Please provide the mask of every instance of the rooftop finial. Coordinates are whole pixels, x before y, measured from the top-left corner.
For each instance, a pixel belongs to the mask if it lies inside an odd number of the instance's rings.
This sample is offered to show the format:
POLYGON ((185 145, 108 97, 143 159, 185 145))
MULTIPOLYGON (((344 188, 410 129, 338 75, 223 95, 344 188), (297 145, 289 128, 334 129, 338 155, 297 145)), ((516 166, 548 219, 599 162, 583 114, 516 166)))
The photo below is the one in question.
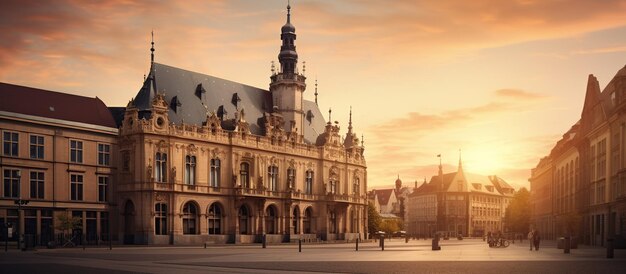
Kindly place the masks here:
POLYGON ((331 124, 332 119, 331 116, 332 110, 333 109, 329 108, 329 119, 328 124, 331 124))
POLYGON ((287 17, 287 23, 290 23, 290 9, 291 9, 290 5, 290 1, 288 0, 288 4, 287 9, 288 12, 287 17))
POLYGON ((352 129, 352 108, 350 105, 349 120, 349 127, 347 128, 352 129))
POLYGON ((361 143, 362 148, 364 145, 364 135, 362 134, 361 143))
POLYGON ((318 103, 318 81, 316 76, 315 85, 315 94, 314 92, 315 98, 315 102, 317 106, 318 103))
POLYGON ((458 169, 461 170, 462 168, 462 160, 461 149, 459 149, 459 164, 458 169))
POLYGON ((151 34, 151 50, 150 48, 151 54, 151 64, 155 63, 154 62, 154 50, 155 52, 154 45, 154 32, 152 29, 151 34))

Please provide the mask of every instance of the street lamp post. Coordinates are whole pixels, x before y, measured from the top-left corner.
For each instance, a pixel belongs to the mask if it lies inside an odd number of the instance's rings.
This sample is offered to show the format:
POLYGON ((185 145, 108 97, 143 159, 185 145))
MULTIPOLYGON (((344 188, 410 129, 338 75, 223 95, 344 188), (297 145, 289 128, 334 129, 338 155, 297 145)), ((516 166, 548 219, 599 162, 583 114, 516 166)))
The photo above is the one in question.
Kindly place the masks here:
POLYGON ((22 205, 26 205, 30 202, 28 200, 24 200, 20 198, 19 198, 13 202, 18 206, 18 212, 17 231, 18 236, 17 243, 17 248, 20 249, 21 247, 21 236, 22 234, 20 233, 21 211, 21 207, 22 205))

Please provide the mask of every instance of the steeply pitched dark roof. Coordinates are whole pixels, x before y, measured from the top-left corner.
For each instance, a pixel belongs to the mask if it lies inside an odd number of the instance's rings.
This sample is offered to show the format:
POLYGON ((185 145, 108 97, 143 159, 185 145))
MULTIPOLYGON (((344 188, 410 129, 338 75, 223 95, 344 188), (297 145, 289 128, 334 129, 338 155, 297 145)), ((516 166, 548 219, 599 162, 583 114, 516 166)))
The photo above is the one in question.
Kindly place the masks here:
POLYGON ((16 85, 4 83, 0 83, 0 110, 3 111, 55 119, 77 122, 114 128, 117 128, 114 119, 105 104, 98 98, 92 98, 63 93, 16 85))
POLYGON ((109 110, 111 113, 118 128, 121 126, 123 121, 126 108, 124 107, 109 107, 109 110))
MULTIPOLYGON (((154 63, 151 71, 144 84, 134 99, 134 104, 140 111, 149 109, 155 91, 159 93, 164 93, 166 102, 170 105, 168 114, 171 122, 201 125, 206 119, 207 110, 216 112, 220 109, 225 110, 224 120, 233 119, 237 109, 244 109, 244 118, 250 125, 251 134, 264 135, 263 118, 264 113, 272 111, 272 100, 270 91, 235 82, 158 63, 154 63), (172 106, 178 106, 175 111, 172 106)), ((306 143, 313 143, 324 130, 325 121, 315 102, 305 100, 303 104, 304 112, 306 117, 303 130, 306 143)))
MULTIPOLYGON (((453 173, 449 173, 443 174, 443 185, 444 183, 443 189, 448 189, 453 180, 457 173, 458 172, 451 172, 453 173)), ((441 180, 439 176, 440 175, 436 175, 431 177, 430 184, 433 184, 438 187, 441 185, 441 180)))
POLYGON ((382 189, 380 190, 375 190, 379 203, 381 206, 388 205, 391 195, 392 194, 394 193, 395 189, 382 189))

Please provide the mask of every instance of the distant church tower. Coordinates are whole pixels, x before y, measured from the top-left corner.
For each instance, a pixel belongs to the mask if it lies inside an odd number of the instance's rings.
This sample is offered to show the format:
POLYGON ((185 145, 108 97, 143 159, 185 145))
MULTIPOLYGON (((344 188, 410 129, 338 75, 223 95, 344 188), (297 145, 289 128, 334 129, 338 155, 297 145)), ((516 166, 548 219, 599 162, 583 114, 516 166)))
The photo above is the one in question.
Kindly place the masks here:
POLYGON ((273 111, 277 111, 283 116, 285 123, 284 128, 289 132, 297 131, 299 135, 303 135, 303 127, 305 116, 303 109, 303 96, 306 86, 305 81, 306 77, 298 73, 297 68, 298 56, 294 42, 296 39, 295 28, 290 21, 290 4, 287 7, 287 22, 281 29, 281 37, 282 43, 280 52, 278 56, 281 70, 271 76, 270 91, 272 95, 273 106, 273 111))

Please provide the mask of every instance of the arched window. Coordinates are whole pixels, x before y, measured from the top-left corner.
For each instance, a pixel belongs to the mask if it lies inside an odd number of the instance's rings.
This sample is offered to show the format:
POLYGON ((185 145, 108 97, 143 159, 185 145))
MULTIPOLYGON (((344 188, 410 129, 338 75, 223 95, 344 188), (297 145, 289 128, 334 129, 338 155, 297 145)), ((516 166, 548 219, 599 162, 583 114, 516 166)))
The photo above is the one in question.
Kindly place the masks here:
POLYGON ((266 233, 269 234, 276 234, 276 211, 274 207, 272 206, 268 206, 266 210, 266 233))
POLYGON ((196 157, 194 156, 188 156, 190 155, 186 156, 185 169, 185 183, 188 185, 195 185, 196 164, 196 157))
POLYGON ((333 179, 331 179, 329 185, 330 183, 330 187, 329 192, 332 194, 337 194, 337 181, 333 179))
POLYGON ((300 207, 296 206, 293 211, 292 221, 292 225, 294 229, 294 233, 296 234, 300 234, 300 213, 299 208, 300 207))
POLYGON ((356 195, 360 195, 360 180, 357 176, 354 181, 353 192, 356 195))
POLYGON ((214 158, 216 159, 211 159, 210 164, 210 183, 212 187, 219 187, 220 185, 220 177, 221 173, 220 171, 221 167, 221 163, 220 159, 214 158))
POLYGON ((167 182, 167 154, 165 153, 157 152, 155 156, 155 180, 158 182, 167 182))
POLYGON ((308 170, 306 173, 305 182, 305 187, 304 187, 306 195, 307 194, 312 194, 313 186, 313 179, 314 173, 312 170, 308 170))
POLYGON ((189 202, 184 205, 183 210, 183 234, 197 234, 198 231, 197 226, 198 212, 197 208, 195 204, 191 202, 189 202))
POLYGON ((310 207, 305 210, 305 212, 303 221, 303 225, 304 233, 306 234, 310 234, 312 230, 311 229, 312 211, 310 207))
POLYGON ((295 169, 290 167, 287 171, 287 180, 289 189, 294 189, 295 187, 295 179, 296 173, 295 169))
POLYGON ((244 205, 242 205, 239 210, 238 214, 239 220, 239 230, 240 234, 248 234, 250 233, 249 228, 249 213, 248 208, 244 205))
POLYGON ((208 216, 208 234, 222 234, 221 228, 222 226, 222 212, 221 207, 218 203, 214 203, 209 207, 208 216))
POLYGON ((332 233, 337 233, 337 219, 335 211, 334 210, 329 212, 329 232, 332 233))
POLYGON ((277 191, 278 177, 278 167, 276 166, 270 166, 268 167, 269 189, 271 191, 277 191))
POLYGON ((155 205, 155 234, 158 235, 166 235, 168 234, 167 229, 167 205, 164 203, 158 203, 156 204, 155 205))
POLYGON ((246 162, 242 162, 240 165, 240 183, 243 188, 250 188, 249 173, 249 163, 246 162))

